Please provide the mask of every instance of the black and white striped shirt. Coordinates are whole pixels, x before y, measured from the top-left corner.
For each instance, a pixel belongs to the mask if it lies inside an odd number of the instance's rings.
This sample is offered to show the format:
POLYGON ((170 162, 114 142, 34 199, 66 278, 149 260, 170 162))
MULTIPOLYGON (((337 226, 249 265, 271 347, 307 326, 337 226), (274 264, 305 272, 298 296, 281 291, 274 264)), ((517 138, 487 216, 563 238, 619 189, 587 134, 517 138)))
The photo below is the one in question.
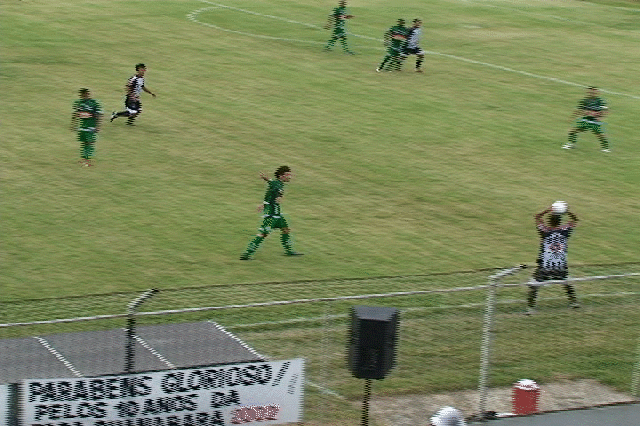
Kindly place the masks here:
POLYGON ((140 95, 144 86, 144 78, 137 75, 133 75, 127 82, 128 94, 137 98, 139 98, 140 95))
POLYGON ((414 49, 419 48, 419 44, 421 33, 421 29, 416 27, 411 27, 409 29, 407 41, 407 48, 412 49, 414 49))

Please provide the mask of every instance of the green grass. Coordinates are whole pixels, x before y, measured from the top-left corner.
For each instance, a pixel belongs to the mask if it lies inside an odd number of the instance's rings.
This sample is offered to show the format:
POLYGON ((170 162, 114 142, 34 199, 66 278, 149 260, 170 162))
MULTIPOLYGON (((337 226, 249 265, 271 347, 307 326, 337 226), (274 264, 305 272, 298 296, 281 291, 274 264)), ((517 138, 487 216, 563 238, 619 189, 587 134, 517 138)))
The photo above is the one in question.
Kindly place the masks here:
MULTIPOLYGON (((284 299, 370 292, 366 284, 342 283, 340 278, 415 275, 532 263, 538 246, 531 215, 557 199, 566 199, 582 221, 571 242, 570 263, 582 265, 637 261, 638 234, 634 229, 640 171, 635 125, 640 94, 632 83, 640 56, 638 44, 640 6, 637 1, 505 1, 407 0, 401 8, 380 0, 349 2, 355 18, 349 25, 356 57, 320 50, 329 33, 320 29, 334 1, 235 0, 223 8, 202 10, 190 20, 188 14, 213 5, 197 1, 96 0, 81 2, 5 1, 0 21, 3 31, 0 160, 3 164, 0 244, 2 317, 5 322, 64 315, 53 303, 26 304, 25 299, 48 299, 89 294, 269 282, 269 293, 241 293, 242 301, 284 299), (97 167, 89 170, 76 167, 78 144, 69 128, 70 108, 79 87, 89 87, 108 113, 122 108, 122 87, 138 61, 148 64, 147 84, 159 97, 143 96, 144 111, 135 128, 127 128, 122 121, 106 123, 97 143, 97 167), (271 172, 281 164, 291 165, 295 174, 282 203, 303 258, 283 258, 276 234, 268 239, 251 263, 237 261, 260 221, 255 209, 264 191, 258 172, 271 172), (427 51, 424 76, 411 73, 412 57, 401 74, 373 72, 382 58, 381 33, 399 17, 424 19, 422 46, 427 51), (584 93, 579 85, 601 86, 612 111, 607 121, 613 152, 604 156, 592 134, 580 134, 578 150, 562 151, 570 113, 584 93), (289 287, 274 282, 334 279, 320 291, 305 285, 289 287), (241 35, 212 27, 245 32, 241 35)), ((436 288, 487 282, 483 278, 418 281, 417 286, 436 288)), ((167 299, 165 306, 191 304, 197 297, 167 299)), ((107 309, 88 305, 65 313, 107 309)), ((471 378, 460 378, 455 384, 467 387, 471 378)), ((416 391, 410 383, 397 392, 416 391)), ((287 315, 312 314, 304 309, 287 315)), ((383 290, 394 291, 395 281, 383 290)))

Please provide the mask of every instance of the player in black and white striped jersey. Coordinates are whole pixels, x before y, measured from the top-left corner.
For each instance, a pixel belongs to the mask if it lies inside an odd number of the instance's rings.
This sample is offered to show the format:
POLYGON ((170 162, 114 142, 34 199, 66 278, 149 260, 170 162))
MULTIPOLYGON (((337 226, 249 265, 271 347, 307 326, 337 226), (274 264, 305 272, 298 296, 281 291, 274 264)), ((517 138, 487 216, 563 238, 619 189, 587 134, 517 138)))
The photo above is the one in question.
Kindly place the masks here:
POLYGON ((144 77, 146 70, 146 66, 142 63, 136 64, 136 74, 129 78, 125 87, 126 91, 125 106, 125 110, 118 112, 113 112, 110 120, 111 122, 120 116, 124 116, 128 117, 127 124, 132 125, 137 116, 142 112, 140 97, 141 92, 143 91, 150 94, 155 98, 157 95, 145 87, 145 82, 144 77))
MULTIPOLYGON (((568 265, 567 261, 568 241, 578 221, 577 215, 569 210, 565 211, 570 220, 563 225, 561 215, 554 213, 551 206, 534 216, 540 239, 540 247, 537 261, 538 265, 533 274, 534 281, 529 284, 529 293, 527 299, 527 310, 525 314, 530 315, 535 313, 536 300, 539 287, 543 285, 544 281, 555 280, 566 280, 568 276, 568 265), (545 215, 549 215, 546 224, 544 220, 545 215)), ((580 308, 576 295, 575 290, 571 284, 563 284, 567 294, 570 308, 580 308)))
POLYGON ((417 18, 412 21, 412 27, 409 28, 408 33, 407 42, 404 51, 403 55, 403 59, 405 59, 410 55, 416 55, 416 59, 415 72, 423 72, 421 66, 424 59, 425 54, 423 50, 419 47, 419 43, 421 35, 421 29, 422 21, 417 18))

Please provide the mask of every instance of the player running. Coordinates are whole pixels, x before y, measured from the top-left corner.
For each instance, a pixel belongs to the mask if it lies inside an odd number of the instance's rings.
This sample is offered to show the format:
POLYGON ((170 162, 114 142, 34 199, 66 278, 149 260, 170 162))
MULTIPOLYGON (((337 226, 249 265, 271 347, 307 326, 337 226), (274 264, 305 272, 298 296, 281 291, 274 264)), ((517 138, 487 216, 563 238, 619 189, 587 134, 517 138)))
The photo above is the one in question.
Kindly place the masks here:
POLYGON ((141 91, 151 94, 155 98, 156 94, 150 91, 145 85, 145 81, 144 77, 146 70, 145 64, 140 63, 135 66, 136 74, 128 79, 126 86, 125 110, 118 112, 113 112, 111 116, 110 122, 121 116, 128 116, 127 125, 133 125, 136 118, 142 111, 142 106, 140 100, 141 91))
POLYGON ((268 182, 263 204, 258 207, 258 211, 263 211, 263 221, 258 233, 254 239, 249 244, 244 253, 240 256, 240 260, 250 260, 252 255, 256 252, 259 246, 272 230, 278 228, 281 230, 281 242, 287 256, 298 256, 303 254, 293 250, 290 233, 290 229, 286 220, 282 215, 280 206, 280 202, 284 194, 284 183, 289 182, 292 176, 291 169, 286 165, 278 168, 275 172, 275 179, 269 179, 266 175, 261 174, 262 179, 268 182))
POLYGON ((412 21, 412 27, 409 28, 407 32, 407 42, 403 54, 403 61, 410 55, 416 55, 415 71, 421 73, 422 73, 421 65, 424 59, 425 54, 423 50, 420 48, 419 43, 421 35, 421 31, 422 21, 417 18, 412 21))
POLYGON ((71 130, 78 132, 78 139, 81 144, 81 157, 79 164, 86 167, 92 166, 91 160, 93 159, 95 152, 95 144, 97 140, 97 134, 100 130, 102 124, 103 112, 101 106, 98 101, 92 99, 89 89, 82 87, 79 91, 79 99, 73 102, 73 111, 71 119, 71 130))
POLYGON ((404 19, 399 19, 397 24, 387 30, 384 34, 384 44, 387 49, 387 53, 382 62, 375 70, 379 72, 384 70, 385 65, 389 64, 387 70, 391 70, 400 71, 402 68, 402 56, 407 40, 408 28, 404 26, 404 19))
POLYGON ((332 35, 324 49, 327 50, 331 50, 336 41, 339 39, 345 52, 349 54, 354 54, 354 52, 350 51, 347 44, 345 24, 347 20, 353 18, 354 16, 347 13, 346 6, 346 0, 340 0, 338 7, 334 8, 331 14, 329 15, 328 20, 324 27, 326 29, 333 27, 333 31, 332 35))
POLYGON ((610 152, 608 139, 604 133, 604 123, 600 120, 609 111, 605 101, 600 97, 598 88, 592 86, 587 89, 587 97, 580 101, 577 108, 573 113, 570 120, 573 121, 577 115, 582 118, 575 120, 575 125, 569 130, 568 137, 568 142, 561 148, 568 149, 574 149, 577 139, 577 133, 590 130, 596 135, 600 142, 602 152, 608 153, 610 152))

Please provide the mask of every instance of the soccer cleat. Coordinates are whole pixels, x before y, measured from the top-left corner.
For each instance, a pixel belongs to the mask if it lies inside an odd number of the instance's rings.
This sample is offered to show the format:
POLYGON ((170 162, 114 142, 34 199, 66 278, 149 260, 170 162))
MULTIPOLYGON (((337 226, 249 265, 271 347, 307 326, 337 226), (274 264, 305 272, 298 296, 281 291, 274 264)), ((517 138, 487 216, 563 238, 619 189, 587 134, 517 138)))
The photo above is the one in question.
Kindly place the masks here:
POLYGON ((292 251, 293 252, 288 252, 284 254, 287 256, 301 256, 305 254, 303 253, 292 251))
POLYGON ((349 55, 355 55, 355 52, 351 51, 346 51, 345 53, 349 55))
POLYGON ((524 313, 525 315, 530 316, 536 314, 537 311, 534 308, 528 307, 526 311, 524 313))
POLYGON ((611 152, 610 149, 604 148, 606 149, 601 149, 602 152, 609 153, 611 152))
POLYGON ((573 302, 569 304, 569 307, 573 309, 577 309, 581 308, 581 305, 577 302, 573 302))
POLYGON ((116 112, 114 110, 111 115, 110 122, 113 122, 118 116, 116 112))
POLYGON ((242 254, 239 259, 242 260, 251 260, 250 256, 247 254, 242 254))
POLYGON ((382 70, 380 68, 376 68, 376 72, 381 72, 382 70))
POLYGON ((415 72, 419 73, 423 73, 423 70, 421 68, 417 68, 416 67, 415 72))
POLYGON ((575 148, 575 145, 570 143, 568 143, 564 145, 561 147, 564 149, 571 149, 575 148))

